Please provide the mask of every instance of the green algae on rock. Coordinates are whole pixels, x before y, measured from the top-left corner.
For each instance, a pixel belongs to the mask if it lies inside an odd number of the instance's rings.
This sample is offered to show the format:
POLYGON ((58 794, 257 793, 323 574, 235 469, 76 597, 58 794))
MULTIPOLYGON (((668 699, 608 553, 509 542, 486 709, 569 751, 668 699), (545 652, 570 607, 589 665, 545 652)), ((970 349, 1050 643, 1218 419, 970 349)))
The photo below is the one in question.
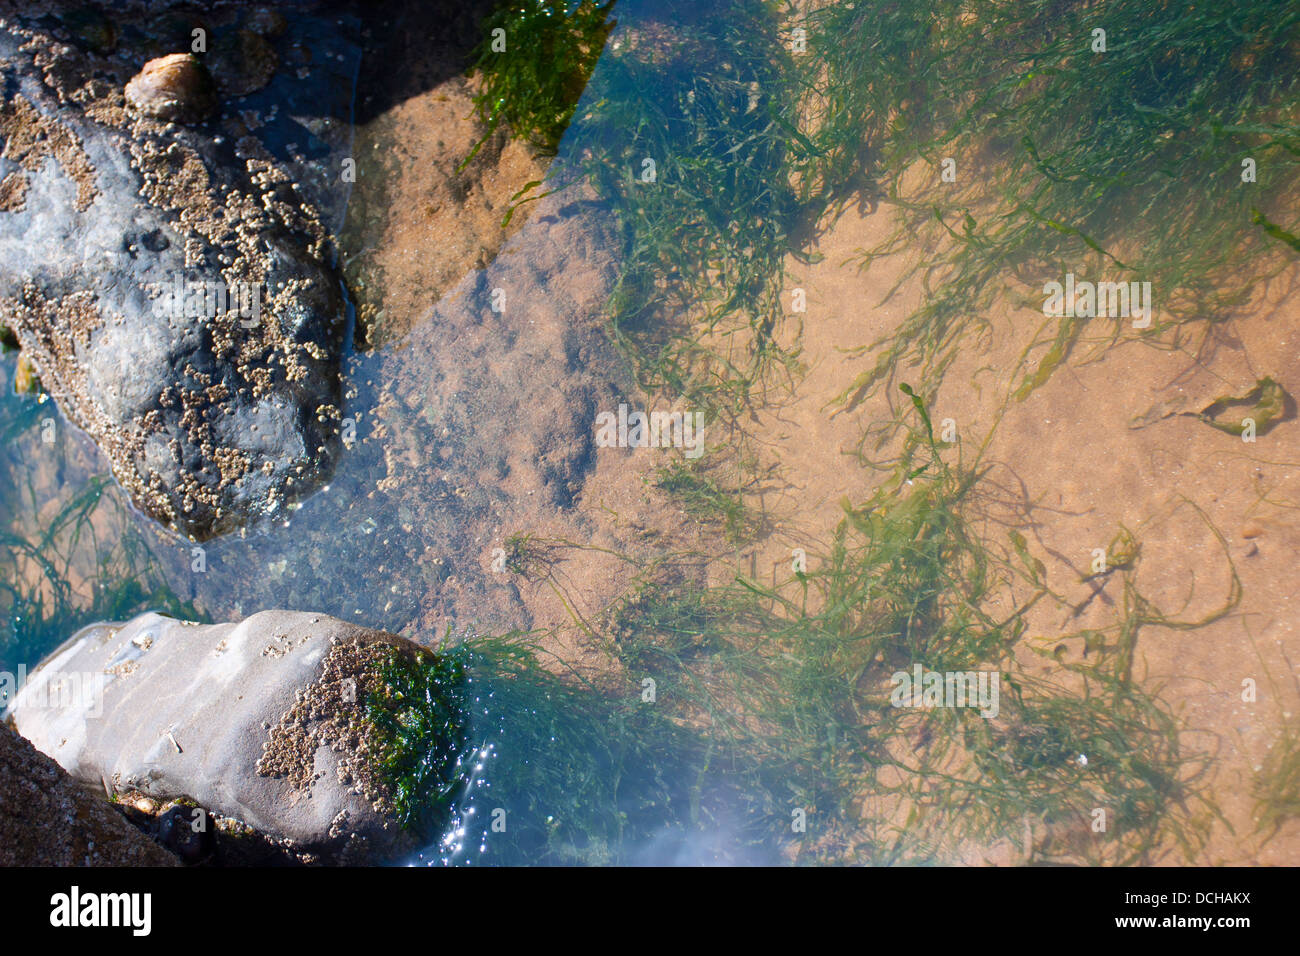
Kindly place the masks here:
MULTIPOLYGON (((274 611, 258 613, 238 624, 199 625, 147 613, 126 623, 94 625, 79 632, 34 670, 9 709, 16 729, 76 778, 161 804, 185 798, 214 819, 233 821, 217 834, 217 853, 238 854, 221 847, 223 834, 250 829, 285 862, 361 864, 389 861, 415 850, 420 835, 398 816, 404 797, 391 789, 394 748, 393 729, 410 727, 411 719, 399 707, 393 722, 375 724, 375 700, 405 701, 387 679, 399 657, 413 660, 423 652, 404 639, 316 613, 274 611), (74 685, 89 693, 65 693, 72 674, 81 678, 74 685)), ((438 754, 453 755, 460 740, 451 721, 418 738, 430 745, 415 757, 428 763, 438 754), (433 745, 444 731, 450 744, 440 749, 433 745)))
POLYGON ((436 835, 450 818, 453 802, 464 789, 469 719, 465 694, 465 669, 462 661, 455 655, 436 655, 421 651, 411 655, 393 647, 383 651, 376 677, 367 689, 365 718, 371 729, 379 783, 386 801, 402 824, 427 839, 436 835))

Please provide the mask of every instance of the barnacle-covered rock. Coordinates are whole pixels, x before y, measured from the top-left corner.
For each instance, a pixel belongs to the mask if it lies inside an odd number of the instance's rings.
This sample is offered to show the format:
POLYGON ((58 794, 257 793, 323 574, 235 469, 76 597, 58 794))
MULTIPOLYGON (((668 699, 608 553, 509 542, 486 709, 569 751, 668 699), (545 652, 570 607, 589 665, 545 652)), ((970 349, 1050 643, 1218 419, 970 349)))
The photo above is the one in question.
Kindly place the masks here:
MULTIPOLYGON (((192 816, 186 804, 253 830, 290 860, 313 863, 375 863, 411 853, 427 835, 399 820, 397 787, 402 783, 386 762, 394 744, 391 725, 375 710, 391 700, 402 716, 411 716, 391 685, 396 667, 417 668, 437 659, 409 641, 321 614, 266 610, 237 623, 199 625, 148 613, 125 623, 95 624, 75 634, 30 674, 7 712, 16 729, 75 778, 112 789, 134 807, 163 805, 149 829, 187 861, 207 855, 209 848, 175 839, 192 816)), ((436 752, 450 767, 465 744, 463 731, 441 711, 448 747, 436 752)), ((236 848, 217 846, 218 856, 230 855, 236 848)), ((457 697, 443 702, 455 709, 457 697)))
MULTIPOLYGON (((199 541, 282 511, 328 478, 340 449, 341 366, 346 314, 328 225, 346 194, 329 175, 338 166, 319 160, 342 147, 331 119, 352 77, 340 51, 311 74, 268 87, 243 113, 217 116, 200 130, 172 120, 194 120, 216 104, 215 86, 196 56, 165 56, 131 79, 131 63, 143 61, 154 19, 123 20, 118 50, 111 58, 58 38, 49 19, 0 18, 0 322, 11 328, 61 412, 94 440, 140 511, 199 541), (317 162, 301 162, 287 146, 305 141, 317 162), (277 120, 266 106, 284 102, 287 116, 277 120)), ((333 51, 355 50, 334 19, 295 18, 290 44, 302 36, 333 51)))

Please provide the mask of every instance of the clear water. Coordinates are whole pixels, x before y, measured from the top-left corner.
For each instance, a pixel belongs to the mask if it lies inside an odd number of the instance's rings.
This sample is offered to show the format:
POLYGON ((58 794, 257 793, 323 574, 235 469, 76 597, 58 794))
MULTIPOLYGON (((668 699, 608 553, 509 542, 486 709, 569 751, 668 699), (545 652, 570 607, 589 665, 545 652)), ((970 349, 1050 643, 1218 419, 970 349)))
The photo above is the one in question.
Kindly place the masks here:
MULTIPOLYGON (((475 379, 483 394, 441 395, 418 353, 448 347, 459 329, 438 329, 431 319, 404 339, 367 354, 349 348, 344 361, 345 417, 355 425, 357 439, 325 486, 283 512, 265 516, 239 531, 199 545, 168 532, 133 508, 92 442, 62 417, 54 401, 14 393, 15 352, 0 360, 0 554, 1 670, 34 665, 81 624, 153 610, 212 621, 235 620, 269 607, 315 610, 437 646, 446 634, 420 628, 418 610, 454 575, 457 597, 441 603, 441 618, 457 641, 477 632, 501 632, 520 622, 518 601, 482 573, 483 558, 505 491, 482 480, 495 442, 507 439, 482 423, 501 419, 501 382, 486 374, 475 379)), ((714 835, 697 844, 683 835, 680 808, 657 805, 660 767, 622 765, 639 747, 633 727, 591 694, 512 680, 499 687, 490 662, 482 661, 470 680, 470 738, 477 744, 457 814, 444 840, 424 852, 413 863, 527 862, 531 859, 642 862, 696 862, 744 856, 729 839, 714 835), (614 818, 624 815, 637 843, 566 842, 582 825, 561 827, 544 791, 565 789, 567 779, 621 777, 621 796, 598 786, 602 806, 567 806, 563 812, 604 818, 593 828, 609 835, 624 828, 614 818), (557 729, 553 713, 569 694, 594 723, 557 729), (510 838, 497 837, 490 816, 504 807, 512 819, 510 838)), ((328 144, 311 135, 287 104, 271 139, 305 138, 319 156, 300 167, 317 179, 346 148, 347 136, 335 128, 328 144)), ((561 179, 578 146, 566 141, 551 173, 561 179)))
MULTIPOLYGON (((483 650, 469 659, 466 777, 448 832, 410 863, 462 865, 486 862, 759 863, 781 859, 778 832, 789 832, 790 806, 835 802, 844 759, 875 759, 877 743, 850 715, 799 732, 816 741, 817 772, 808 766, 743 759, 700 733, 521 666, 511 650, 481 638, 506 631, 522 620, 523 605, 484 570, 507 493, 491 480, 497 444, 510 440, 498 380, 480 375, 449 396, 429 374, 429 356, 454 355, 460 330, 431 317, 407 337, 377 351, 345 356, 346 416, 355 424, 359 442, 344 455, 329 484, 293 508, 196 548, 133 511, 94 447, 62 419, 54 405, 12 393, 13 355, 0 364, 0 670, 33 665, 82 623, 154 609, 219 622, 277 606, 318 611, 437 647, 447 635, 483 650), (504 834, 492 825, 500 809, 510 821, 504 834)), ((551 169, 556 180, 593 172, 583 161, 589 147, 626 160, 602 174, 629 183, 644 170, 643 144, 656 143, 661 177, 677 162, 738 170, 718 181, 738 222, 754 228, 753 259, 783 254, 789 197, 762 188, 763 176, 739 173, 779 166, 783 157, 752 149, 770 120, 764 97, 781 85, 757 65, 764 62, 749 21, 675 9, 673 21, 687 53, 640 70, 625 55, 628 29, 656 18, 624 3, 613 34, 551 169), (639 127, 632 117, 585 120, 612 91, 635 89, 657 110, 639 127)), ((1126 758, 1130 740, 1071 701, 1033 700, 1012 738, 997 738, 989 773, 1015 748, 1016 779, 1077 786, 1081 802, 1105 768, 1105 748, 1126 758), (1089 758, 1080 764, 1077 737, 1090 733, 1089 758)), ((1145 812, 1174 798, 1153 759, 1120 796, 1145 812)), ((747 287, 742 275, 725 289, 733 306, 760 308, 761 289, 747 287)), ((609 216, 638 224, 651 242, 647 207, 617 208, 609 216)), ((1133 752, 1164 744, 1134 718, 1133 752)), ((1123 219, 1124 208, 1098 204, 1092 222, 1123 219)), ((868 568, 884 577, 895 555, 868 568)), ((1160 91, 1177 102, 1175 76, 1160 91)), ((889 56, 891 37, 881 33, 880 56, 889 56)), ((811 665, 799 679, 825 676, 811 665)), ((1059 266, 1060 245, 1044 255, 1059 266)), ((1125 135, 1153 138, 1135 125, 1125 135)), ((795 720, 814 719, 795 708, 795 720)))

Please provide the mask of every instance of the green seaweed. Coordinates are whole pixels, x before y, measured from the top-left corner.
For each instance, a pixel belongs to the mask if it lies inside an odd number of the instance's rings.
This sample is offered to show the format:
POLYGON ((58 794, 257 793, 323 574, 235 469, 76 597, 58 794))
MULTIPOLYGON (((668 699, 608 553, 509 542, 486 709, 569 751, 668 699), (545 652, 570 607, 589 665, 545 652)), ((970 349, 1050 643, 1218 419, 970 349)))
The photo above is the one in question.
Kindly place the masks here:
POLYGON ((1220 396, 1197 415, 1208 425, 1231 435, 1240 436, 1245 432, 1247 419, 1253 422, 1256 434, 1263 434, 1276 423, 1289 416, 1293 401, 1285 389, 1269 376, 1257 381, 1254 387, 1242 396, 1220 396), (1226 420, 1224 416, 1233 409, 1233 420, 1226 420))
POLYGON ((484 655, 479 698, 496 701, 504 745, 513 739, 528 764, 497 773, 479 807, 494 807, 525 792, 529 838, 483 836, 488 854, 503 838, 525 858, 601 862, 637 860, 654 828, 620 817, 624 786, 652 786, 653 801, 631 801, 684 846, 713 847, 721 827, 733 854, 807 862, 916 863, 966 861, 1005 843, 1030 862, 1143 863, 1174 850, 1193 859, 1218 813, 1198 786, 1208 757, 1190 748, 1172 711, 1132 676, 1134 649, 1144 628, 1192 629, 1231 611, 1240 593, 1235 578, 1221 608, 1194 622, 1161 614, 1139 591, 1141 548, 1136 534, 1122 528, 1111 545, 1109 573, 1121 579, 1124 599, 1111 626, 1057 635, 1047 651, 1027 634, 1027 613, 1041 601, 1063 602, 1047 588, 1045 568, 1016 532, 1005 555, 980 536, 982 472, 949 463, 952 450, 933 440, 924 398, 909 386, 913 412, 912 451, 891 480, 862 503, 847 502, 826 546, 808 545, 806 562, 769 586, 741 573, 716 585, 684 571, 700 555, 653 561, 595 632, 623 666, 625 687, 603 688, 538 672, 534 646, 478 639, 462 646, 484 655), (968 708, 898 708, 891 698, 891 678, 917 665, 941 672, 993 671, 1001 678, 1001 713, 991 720, 968 708), (1049 677, 1032 663, 1041 652, 1057 664, 1049 677), (653 706, 637 695, 647 685, 656 689, 653 706), (717 789, 715 769, 726 768, 727 788, 717 789), (792 829, 792 814, 802 813, 807 832, 792 829), (514 673, 502 680, 502 647, 514 673))
POLYGON ((559 143, 559 158, 550 178, 585 180, 614 209, 624 230, 625 248, 617 287, 609 305, 609 330, 645 388, 683 394, 695 406, 732 416, 772 366, 790 367, 794 357, 777 346, 773 333, 780 320, 783 265, 799 210, 787 167, 787 153, 797 120, 788 58, 778 40, 774 8, 754 2, 652 3, 621 0, 615 43, 606 43, 584 92, 582 85, 533 67, 533 57, 562 47, 561 63, 577 62, 606 39, 608 4, 507 4, 484 29, 504 23, 521 44, 500 55, 489 53, 490 31, 477 64, 486 86, 476 102, 489 123, 502 116, 527 137, 546 130, 545 144, 559 143))
POLYGON ((475 71, 482 77, 482 88, 475 98, 475 109, 488 131, 462 163, 463 169, 503 122, 544 154, 554 154, 613 25, 609 20, 614 0, 512 0, 487 17, 481 26, 485 37, 474 53, 475 71))
POLYGON ((385 788, 392 801, 394 815, 400 825, 426 838, 439 833, 446 823, 463 779, 460 769, 466 757, 467 707, 464 698, 464 668, 455 655, 437 655, 420 652, 410 655, 394 648, 380 668, 378 681, 364 702, 366 720, 375 732, 377 755, 385 788))
POLYGON ((57 508, 45 508, 46 492, 37 487, 37 472, 62 467, 58 458, 47 458, 39 437, 42 422, 55 414, 49 400, 8 393, 0 397, 0 531, 0 666, 12 671, 19 661, 33 663, 85 625, 102 620, 123 620, 150 609, 182 619, 207 621, 206 615, 175 591, 161 572, 154 542, 126 524, 127 509, 109 475, 94 476, 62 497, 57 508), (45 466, 29 467, 44 460, 45 466))
MULTIPOLYGON (((1268 244, 1291 236, 1259 211, 1291 203, 1300 151, 1295 35, 1300 13, 1293 3, 1262 2, 1214 7, 1134 0, 1031 3, 827 4, 808 15, 809 44, 823 58, 815 79, 839 109, 822 110, 826 142, 836 141, 841 122, 873 131, 871 175, 901 224, 890 241, 860 254, 863 267, 903 249, 921 250, 909 275, 926 289, 921 307, 860 353, 876 360, 838 399, 848 404, 903 363, 921 366, 927 386, 939 380, 958 349, 988 327, 998 306, 1067 271, 1098 278, 1151 281, 1160 318, 1140 335, 1161 347, 1180 347, 1244 303, 1254 282, 1285 266, 1268 244), (957 162, 956 182, 941 182, 938 164, 948 157, 957 162), (1096 28, 1108 29, 1106 51, 1094 50, 1096 28), (836 96, 841 83, 860 92, 836 96), (929 168, 932 176, 904 176, 929 168)), ((1014 394, 1025 399, 1083 342, 1101 349, 1124 331, 1116 320, 1096 320, 1091 333, 1069 316, 1051 319, 1023 358, 1027 369, 1014 394)))
POLYGON ((656 487, 674 496, 688 514, 707 522, 719 523, 726 541, 737 543, 753 540, 762 528, 762 518, 745 503, 743 486, 723 486, 726 480, 712 474, 702 458, 693 461, 675 460, 659 468, 654 482, 656 487))
MULTIPOLYGON (((452 640, 438 655, 395 656, 383 670, 383 688, 369 698, 367 713, 377 730, 384 773, 402 823, 433 842, 422 855, 427 862, 511 864, 665 863, 736 804, 709 746, 698 735, 660 715, 637 694, 620 695, 584 683, 573 674, 562 677, 540 666, 538 650, 523 633, 452 640)), ((711 861, 727 859, 736 848, 716 844, 711 861)))
POLYGON ((36 661, 86 624, 107 620, 123 621, 146 611, 156 611, 179 619, 204 622, 211 619, 192 602, 181 598, 159 573, 156 555, 142 536, 128 532, 114 542, 100 542, 95 530, 95 520, 111 514, 120 522, 124 509, 115 497, 105 493, 112 479, 99 475, 66 501, 35 536, 0 527, 0 659, 36 661))
POLYGON ((1300 726, 1293 720, 1282 727, 1282 732, 1270 749, 1257 775, 1253 788, 1256 805, 1257 831, 1270 837, 1286 823, 1300 818, 1300 726))

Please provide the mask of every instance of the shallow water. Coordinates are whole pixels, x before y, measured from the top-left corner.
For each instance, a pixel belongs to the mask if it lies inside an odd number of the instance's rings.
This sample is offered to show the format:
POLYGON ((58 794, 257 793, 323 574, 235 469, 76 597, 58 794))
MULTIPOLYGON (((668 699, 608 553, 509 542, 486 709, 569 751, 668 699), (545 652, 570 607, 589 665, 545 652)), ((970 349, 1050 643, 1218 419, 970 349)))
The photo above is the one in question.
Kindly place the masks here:
MULTIPOLYGON (((155 609, 216 621, 238 619, 267 607, 309 609, 399 633, 430 646, 476 632, 502 633, 531 623, 508 576, 491 572, 493 552, 511 529, 568 504, 591 458, 595 404, 607 405, 614 393, 599 373, 618 375, 609 350, 569 317, 597 314, 608 291, 613 250, 609 212, 552 205, 505 248, 491 266, 466 277, 410 334, 371 353, 349 348, 345 361, 345 452, 326 486, 289 508, 201 546, 169 533, 133 509, 96 448, 60 415, 54 403, 16 394, 10 384, 17 356, 5 356, 0 401, 0 491, 6 531, 39 548, 35 555, 16 547, 0 554, 6 578, 37 607, 11 596, 0 652, 0 669, 33 666, 76 627, 93 619, 155 609), (103 484, 61 534, 45 543, 53 516, 80 502, 79 495, 97 481, 103 484), (495 313, 487 293, 504 284, 517 304, 495 313), (577 232, 565 232, 567 220, 577 220, 577 232)), ((330 180, 350 138, 336 121, 326 127, 329 143, 313 135, 322 125, 282 101, 272 141, 286 148, 290 137, 307 141, 280 158, 297 158, 309 194, 328 204, 341 194, 330 180)), ((496 753, 516 749, 514 724, 528 724, 529 762, 581 762, 582 753, 549 753, 530 725, 547 717, 495 707, 491 686, 477 692, 471 734, 485 752, 469 792, 489 787, 496 753)), ((272 87, 250 105, 268 112, 278 92, 272 87)), ((445 862, 473 862, 468 853, 447 849, 445 862)), ((466 800, 467 822, 482 801, 466 800)), ((513 811, 516 800, 494 797, 513 811)), ((563 156, 551 172, 562 175, 563 156)))
MULTIPOLYGON (((488 268, 469 274, 402 339, 346 357, 344 422, 354 433, 328 485, 289 510, 199 547, 168 534, 132 510, 111 479, 81 517, 42 543, 42 534, 108 466, 51 405, 12 393, 13 356, 0 365, 0 505, 8 538, 0 547, 0 579, 9 584, 0 670, 34 665, 81 622, 155 608, 229 621, 272 606, 321 611, 439 648, 534 625, 527 591, 492 565, 507 537, 576 510, 595 527, 600 511, 574 497, 599 474, 594 419, 631 391, 629 372, 599 335, 598 318, 620 265, 644 266, 655 206, 628 199, 651 167, 666 178, 714 162, 762 171, 783 161, 762 145, 770 96, 782 89, 752 33, 703 13, 668 30, 653 13, 626 3, 550 170, 555 182, 605 175, 624 184, 596 205, 585 192, 543 203, 488 268), (607 98, 644 83, 654 135, 600 113, 607 98), (588 150, 623 164, 592 172, 588 150), (504 312, 491 306, 495 288, 508 291, 504 312), (16 598, 43 594, 40 608, 16 598)), ((912 665, 911 621, 934 614, 923 600, 944 587, 941 571, 915 560, 932 525, 889 525, 926 502, 908 492, 944 472, 924 462, 870 509, 861 505, 885 480, 858 460, 864 433, 912 407, 896 394, 855 394, 834 417, 827 410, 869 363, 849 352, 901 325, 921 295, 894 258, 865 279, 854 257, 890 235, 865 195, 852 210, 812 237, 786 283, 808 293, 806 359, 814 371, 793 394, 746 410, 775 477, 762 490, 797 518, 744 548, 717 545, 754 589, 774 580, 761 605, 772 617, 717 600, 670 619, 675 654, 703 673, 736 665, 790 680, 792 752, 720 746, 696 710, 677 721, 520 665, 496 644, 469 658, 467 778, 447 835, 413 862, 758 863, 790 858, 791 810, 844 808, 845 765, 876 767, 897 741, 919 753, 955 725, 908 724, 884 744, 863 728, 868 670, 912 665), (709 632, 774 630, 781 597, 807 608, 807 581, 791 576, 791 553, 843 558, 842 520, 868 537, 864 576, 914 590, 904 601, 830 623, 793 675, 759 654, 710 657, 709 632), (874 629, 889 635, 855 673, 815 667, 874 629), (821 686, 836 680, 852 688, 841 702, 821 686), (886 300, 896 280, 909 307, 886 300), (500 809, 511 822, 505 834, 492 826, 500 809)), ((1071 592, 1063 614, 1026 619, 1059 644, 1044 655, 1059 663, 1087 660, 1137 592, 1085 582, 1088 557, 1127 524, 1146 526, 1179 491, 1205 503, 1215 522, 1263 521, 1264 532, 1225 527, 1227 558, 1241 563, 1253 614, 1284 603, 1292 589, 1269 575, 1298 535, 1290 517, 1253 505, 1295 492, 1294 474, 1279 464, 1267 480, 1236 473, 1241 455, 1191 418, 1142 432, 1125 429, 1177 381, 1191 407, 1268 373, 1295 389, 1295 363, 1282 351, 1283 330, 1251 330, 1178 366, 1176 348, 1159 361, 1098 350, 1108 363, 1053 378, 1032 401, 1001 408, 1007 390, 1032 377, 1051 336, 1024 362, 1044 313, 1017 301, 1006 309, 1019 325, 990 332, 926 393, 937 432, 951 416, 968 436, 999 426, 998 492, 1024 481, 1023 502, 990 493, 985 527, 1024 529, 1034 555, 1052 561, 1053 587, 1071 592), (1182 473, 1182 459, 1214 463, 1182 473)), ((1009 730, 1000 726, 980 771, 1011 795, 1030 771, 1046 767, 1069 812, 1016 804, 1027 842, 1077 850, 1080 814, 1113 793, 1135 816, 1177 796, 1146 711, 1108 725, 1064 694, 1014 712, 1008 689, 1009 730), (1129 756, 1143 765, 1103 776, 1129 756)), ((1233 726, 1232 771, 1255 764, 1277 736, 1278 714, 1229 712, 1248 643, 1226 624, 1197 643, 1143 638, 1157 682, 1172 682, 1194 730, 1233 726)), ((1196 521, 1152 526, 1145 593, 1195 619, 1212 610, 1224 571, 1214 538, 1196 521)), ((785 259, 784 230, 800 227, 793 196, 762 188, 763 176, 734 174, 722 187, 731 226, 757 238, 740 260, 785 259)), ((718 298, 758 314, 764 292, 735 262, 716 258, 718 298)), ((929 846, 891 852, 893 836, 874 833, 864 860, 923 862, 929 846)), ((936 356, 898 351, 885 379, 919 381, 936 356)), ((1260 455, 1269 467, 1295 458, 1294 423, 1282 423, 1260 455)), ((851 796, 868 804, 897 782, 883 773, 851 796)), ((673 234, 684 267, 696 255, 698 229, 673 234)), ((1088 220, 1123 219, 1125 198, 1112 196, 1088 220)), ((1022 836, 1000 817, 981 848, 1022 836)), ((1266 636, 1281 646, 1293 614, 1276 612, 1266 636)), ((1039 261, 1013 278, 1036 294, 1039 261)), ((993 654, 1003 634, 992 626, 978 651, 993 654)), ((854 855, 827 833, 826 857, 854 855)), ((656 276, 671 288, 688 285, 677 272, 656 276)), ((336 159, 347 137, 335 129, 329 155, 336 159)), ((1058 246, 1041 254, 1060 277, 1058 246)), ((826 592, 848 602, 871 591, 826 592)))

